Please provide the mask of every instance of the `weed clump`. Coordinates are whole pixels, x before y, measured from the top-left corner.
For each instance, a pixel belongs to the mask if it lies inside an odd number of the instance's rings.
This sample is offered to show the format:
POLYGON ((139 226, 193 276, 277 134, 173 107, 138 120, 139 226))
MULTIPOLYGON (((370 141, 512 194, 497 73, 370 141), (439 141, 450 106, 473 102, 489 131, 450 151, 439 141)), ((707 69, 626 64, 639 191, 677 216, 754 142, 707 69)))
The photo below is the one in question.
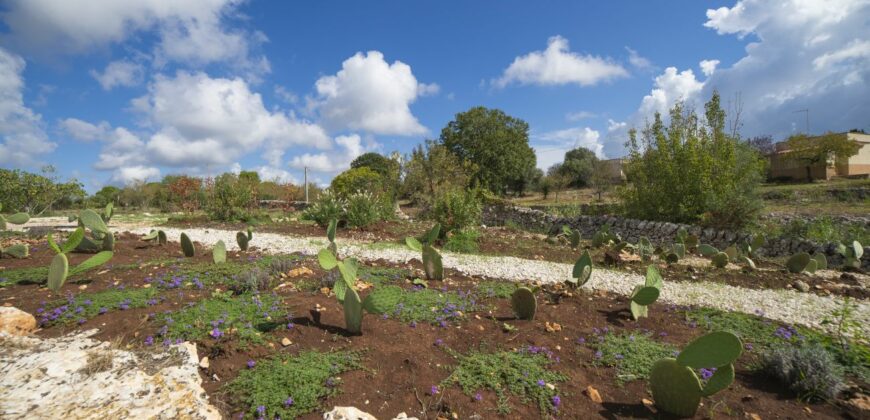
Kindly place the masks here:
POLYGON ((830 400, 836 397, 844 387, 843 376, 843 370, 825 348, 817 344, 809 344, 807 345, 788 345, 778 346, 764 353, 761 360, 762 371, 768 375, 776 379, 801 398, 807 400, 830 400))

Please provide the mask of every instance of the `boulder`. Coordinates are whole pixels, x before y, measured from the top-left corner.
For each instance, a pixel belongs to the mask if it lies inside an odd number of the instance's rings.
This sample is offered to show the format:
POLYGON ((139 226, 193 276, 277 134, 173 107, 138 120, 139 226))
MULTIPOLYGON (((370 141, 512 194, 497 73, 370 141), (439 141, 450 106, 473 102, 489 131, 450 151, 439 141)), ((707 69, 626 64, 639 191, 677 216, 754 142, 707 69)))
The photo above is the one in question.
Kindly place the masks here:
POLYGON ((30 314, 14 307, 0 307, 0 333, 4 333, 15 336, 24 336, 29 334, 36 330, 37 326, 36 319, 30 314))

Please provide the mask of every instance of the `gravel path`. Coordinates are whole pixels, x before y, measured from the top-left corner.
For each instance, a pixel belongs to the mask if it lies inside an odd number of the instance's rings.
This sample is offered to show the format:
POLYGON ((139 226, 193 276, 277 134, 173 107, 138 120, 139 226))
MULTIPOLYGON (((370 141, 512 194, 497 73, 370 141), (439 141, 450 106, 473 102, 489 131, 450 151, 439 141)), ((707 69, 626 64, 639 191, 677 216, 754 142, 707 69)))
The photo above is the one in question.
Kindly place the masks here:
MULTIPOLYGON (((666 278, 659 301, 680 305, 694 305, 753 314, 760 310, 769 318, 791 324, 798 324, 824 329, 830 327, 821 325, 821 321, 842 304, 842 298, 821 296, 789 290, 756 290, 716 283, 703 282, 695 283, 669 283, 666 278)), ((516 281, 537 280, 544 282, 561 282, 570 277, 572 265, 507 257, 456 254, 443 252, 443 264, 467 275, 482 276, 516 281)), ((303 237, 255 232, 251 245, 269 253, 284 253, 301 252, 307 254, 316 254, 327 242, 325 237, 303 237)), ((404 263, 414 258, 419 258, 419 254, 397 245, 371 244, 349 241, 338 238, 339 251, 344 256, 353 256, 363 260, 383 259, 395 263, 404 263)), ((632 273, 596 268, 585 288, 600 289, 625 295, 630 294, 634 286, 643 282, 643 277, 632 273)), ((237 249, 234 231, 203 229, 190 229, 184 230, 164 228, 170 240, 176 240, 183 230, 195 241, 210 246, 222 239, 229 250, 237 249)), ((864 336, 870 335, 870 303, 858 301, 855 313, 856 319, 863 327, 864 336)), ((48 225, 63 226, 67 221, 41 220, 36 219, 27 225, 48 225)), ((119 226, 115 228, 141 234, 147 233, 150 228, 119 226)))

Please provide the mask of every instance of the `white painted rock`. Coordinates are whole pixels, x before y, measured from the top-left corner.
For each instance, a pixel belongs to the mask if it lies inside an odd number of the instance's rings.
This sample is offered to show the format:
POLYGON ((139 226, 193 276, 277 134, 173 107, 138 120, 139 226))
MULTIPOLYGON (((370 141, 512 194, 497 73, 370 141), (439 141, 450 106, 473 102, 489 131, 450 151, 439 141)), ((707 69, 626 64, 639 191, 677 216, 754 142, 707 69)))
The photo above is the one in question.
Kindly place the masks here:
POLYGON ((189 343, 173 346, 162 352, 134 352, 110 348, 109 344, 89 338, 98 330, 90 330, 79 334, 51 339, 11 336, 0 334, 0 373, 0 418, 8 419, 53 418, 81 418, 104 419, 127 418, 170 419, 220 419, 219 411, 209 403, 198 374, 198 359, 195 346, 189 343), (102 358, 102 364, 93 362, 102 358))
POLYGON ((6 333, 15 336, 22 336, 27 335, 36 330, 37 326, 36 319, 30 314, 14 307, 0 307, 0 333, 6 333))

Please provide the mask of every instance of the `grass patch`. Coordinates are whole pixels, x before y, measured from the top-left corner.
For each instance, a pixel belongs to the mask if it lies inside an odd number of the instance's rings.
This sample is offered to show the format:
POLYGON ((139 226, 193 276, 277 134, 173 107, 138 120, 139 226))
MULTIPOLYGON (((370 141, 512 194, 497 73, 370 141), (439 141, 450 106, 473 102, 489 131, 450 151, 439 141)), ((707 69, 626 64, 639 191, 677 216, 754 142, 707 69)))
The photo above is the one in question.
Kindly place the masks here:
POLYGON ((384 314, 405 322, 439 324, 446 326, 448 322, 461 320, 465 314, 477 310, 478 306, 474 295, 469 292, 449 292, 436 289, 422 289, 418 288, 407 290, 397 286, 376 287, 371 293, 384 302, 384 307, 392 308, 384 314))
POLYGON ((123 288, 119 287, 91 293, 82 293, 75 296, 71 295, 64 301, 57 301, 38 308, 36 312, 39 319, 39 324, 45 326, 69 324, 75 322, 83 322, 88 319, 116 310, 125 310, 143 307, 157 303, 156 298, 158 291, 153 288, 123 288))
POLYGON ((199 340, 209 338, 215 340, 223 340, 238 339, 243 346, 250 343, 265 344, 262 335, 286 324, 288 315, 286 308, 277 296, 269 294, 231 296, 231 293, 212 296, 214 297, 201 301, 176 312, 159 314, 157 319, 164 325, 157 335, 165 339, 199 340))
POLYGON ((589 341, 589 346, 596 350, 594 364, 598 366, 608 366, 615 367, 617 371, 616 381, 621 384, 630 381, 647 378, 654 363, 663 358, 672 356, 677 349, 670 345, 657 342, 649 334, 631 333, 614 334, 609 332, 589 341))
POLYGON ((458 360, 458 364, 450 375, 442 382, 442 386, 458 385, 466 395, 472 395, 482 389, 488 389, 495 393, 498 399, 497 404, 500 414, 506 414, 510 412, 509 397, 513 396, 518 397, 522 403, 534 402, 543 414, 555 412, 558 391, 546 385, 567 381, 569 377, 549 369, 553 362, 546 354, 546 350, 539 348, 526 348, 519 351, 505 351, 490 353, 474 351, 466 355, 461 355, 448 350, 458 360))
POLYGON ((5 287, 20 284, 40 284, 46 282, 48 273, 48 267, 28 267, 24 268, 4 270, 0 276, 0 287, 5 287))
POLYGON ((478 292, 481 297, 496 298, 505 299, 510 298, 518 286, 514 283, 506 281, 484 281, 477 284, 477 288, 478 292))
POLYGON ((375 267, 361 266, 358 270, 358 279, 371 283, 376 286, 381 285, 400 282, 407 278, 412 273, 408 270, 403 268, 383 267, 375 267))
POLYGON ((305 352, 296 356, 280 355, 269 359, 258 361, 255 368, 244 370, 225 388, 238 403, 248 407, 246 414, 253 418, 272 418, 293 419, 320 408, 321 399, 337 394, 340 381, 337 375, 348 371, 362 368, 360 352, 335 352, 329 353, 305 352))
POLYGON ((471 254, 479 252, 478 240, 480 235, 476 230, 469 229, 456 232, 449 236, 444 244, 443 249, 446 251, 460 253, 467 253, 471 254))
POLYGON ((870 381, 870 347, 857 343, 851 342, 844 346, 831 336, 812 329, 800 326, 795 327, 777 324, 758 316, 735 312, 725 312, 708 308, 697 308, 686 311, 686 317, 689 322, 693 322, 708 331, 731 331, 740 337, 746 349, 755 353, 767 351, 778 346, 793 344, 819 344, 834 357, 835 361, 843 367, 845 371, 860 378, 866 382, 870 381))

